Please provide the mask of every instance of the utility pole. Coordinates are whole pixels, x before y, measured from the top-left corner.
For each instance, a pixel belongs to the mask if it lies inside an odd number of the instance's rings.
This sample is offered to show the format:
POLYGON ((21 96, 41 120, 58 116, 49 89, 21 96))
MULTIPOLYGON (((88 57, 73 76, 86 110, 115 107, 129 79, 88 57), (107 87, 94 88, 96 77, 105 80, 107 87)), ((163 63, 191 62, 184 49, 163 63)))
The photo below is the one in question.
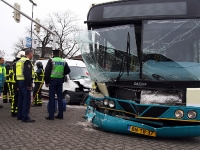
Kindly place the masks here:
MULTIPOLYGON (((33 10, 34 6, 37 6, 37 4, 32 1, 34 0, 29 0, 32 4, 32 20, 33 18, 33 10)), ((33 43, 32 34, 32 27, 33 21, 31 21, 31 41, 32 39, 31 44, 31 49, 32 47, 32 41, 33 43)))
POLYGON ((44 26, 42 25, 38 22, 33 19, 24 13, 14 7, 5 1, 4 0, 0 0, 3 2, 7 5, 9 6, 20 13, 21 14, 33 22, 41 27, 45 30, 49 32, 53 35, 53 50, 55 50, 56 42, 56 34, 55 33, 44 26))

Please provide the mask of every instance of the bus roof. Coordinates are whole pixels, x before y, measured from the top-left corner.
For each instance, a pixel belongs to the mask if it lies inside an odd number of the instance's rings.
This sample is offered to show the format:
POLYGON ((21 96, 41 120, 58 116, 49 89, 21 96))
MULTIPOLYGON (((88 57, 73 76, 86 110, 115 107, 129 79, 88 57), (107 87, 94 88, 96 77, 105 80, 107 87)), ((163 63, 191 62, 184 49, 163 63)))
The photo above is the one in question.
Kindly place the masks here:
POLYGON ((113 21, 121 22, 133 20, 144 20, 177 19, 199 18, 200 18, 200 0, 124 0, 120 1, 116 1, 94 5, 90 10, 88 14, 87 21, 84 22, 90 24, 109 22, 115 22, 113 21))

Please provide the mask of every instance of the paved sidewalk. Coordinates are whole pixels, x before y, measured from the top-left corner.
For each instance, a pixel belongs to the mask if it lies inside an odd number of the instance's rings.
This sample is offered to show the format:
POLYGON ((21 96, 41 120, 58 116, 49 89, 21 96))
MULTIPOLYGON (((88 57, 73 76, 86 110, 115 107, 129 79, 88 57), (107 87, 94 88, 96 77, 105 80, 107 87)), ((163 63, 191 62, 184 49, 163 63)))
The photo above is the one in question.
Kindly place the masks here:
MULTIPOLYGON (((183 149, 187 150, 192 149, 200 150, 200 138, 193 138, 171 139, 161 139, 142 137, 117 134, 104 132, 98 129, 92 128, 82 117, 85 111, 84 107, 76 106, 69 106, 64 114, 64 120, 55 120, 53 121, 45 120, 44 117, 47 116, 46 103, 44 103, 42 107, 32 107, 30 116, 37 121, 34 123, 23 123, 15 118, 10 117, 10 104, 3 104, 4 108, 0 109, 0 150, 8 149, 13 150, 46 150, 50 149, 67 150, 97 150, 95 149, 104 150, 130 150, 134 149, 139 150, 148 150, 153 149, 157 150, 164 149, 176 150, 183 149)), ((2 102, 0 99, 0 105, 2 102)))

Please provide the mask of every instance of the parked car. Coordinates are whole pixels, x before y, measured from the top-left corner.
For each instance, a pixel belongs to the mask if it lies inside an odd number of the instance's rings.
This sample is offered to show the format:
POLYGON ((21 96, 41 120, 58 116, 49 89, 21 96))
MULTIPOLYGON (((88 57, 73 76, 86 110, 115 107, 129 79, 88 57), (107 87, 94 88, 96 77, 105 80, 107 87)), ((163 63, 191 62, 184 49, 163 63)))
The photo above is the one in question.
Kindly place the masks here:
MULTIPOLYGON (((73 103, 79 104, 83 96, 89 92, 92 86, 92 82, 89 76, 86 66, 83 62, 79 60, 75 60, 65 59, 69 66, 71 70, 70 74, 66 75, 64 80, 63 87, 63 98, 66 99, 68 105, 69 104, 75 104, 73 103)), ((49 88, 45 86, 45 83, 42 87, 42 95, 48 97, 49 95, 49 88)), ((38 61, 42 62, 44 68, 45 70, 48 60, 38 60, 34 63, 36 64, 38 61)), ((36 66, 34 66, 34 70, 36 71, 36 66)))

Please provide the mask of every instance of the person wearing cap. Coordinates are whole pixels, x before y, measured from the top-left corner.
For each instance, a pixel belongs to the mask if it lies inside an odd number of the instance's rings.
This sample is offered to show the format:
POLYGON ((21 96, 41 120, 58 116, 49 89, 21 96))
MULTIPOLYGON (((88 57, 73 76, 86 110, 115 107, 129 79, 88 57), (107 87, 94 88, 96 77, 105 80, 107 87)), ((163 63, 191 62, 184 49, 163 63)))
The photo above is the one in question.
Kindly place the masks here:
MULTIPOLYGON (((2 57, 0 57, 0 95, 1 97, 2 90, 5 82, 6 76, 6 71, 4 62, 4 58, 2 57)), ((0 104, 0 108, 3 108, 2 104, 1 106, 0 104)))
POLYGON ((31 49, 27 49, 26 51, 25 49, 25 56, 27 57, 22 57, 21 59, 17 61, 16 66, 15 72, 16 74, 17 85, 19 89, 18 106, 17 120, 22 120, 22 122, 35 122, 35 120, 33 120, 28 116, 30 108, 31 100, 32 80, 33 82, 34 76, 34 71, 32 63, 30 60, 31 60, 33 56, 33 52, 31 49))
POLYGON ((55 116, 55 118, 59 119, 63 119, 63 100, 62 102, 63 97, 62 95, 64 78, 65 76, 66 75, 70 73, 70 69, 66 61, 59 57, 60 50, 53 50, 53 58, 49 59, 49 60, 47 63, 45 70, 45 76, 44 80, 45 80, 46 87, 49 87, 49 113, 48 117, 45 117, 45 119, 50 120, 54 120, 55 103, 55 93, 57 94, 58 100, 58 107, 59 111, 57 116, 55 116))
POLYGON ((9 76, 11 69, 11 65, 8 63, 5 64, 6 72, 6 80, 4 84, 3 91, 3 103, 7 103, 8 101, 8 93, 9 95, 9 100, 10 104, 12 100, 11 85, 11 82, 9 76))
POLYGON ((38 106, 42 106, 42 97, 41 90, 43 89, 41 89, 43 85, 44 81, 44 72, 43 65, 41 61, 39 61, 36 63, 37 69, 35 73, 35 77, 34 84, 35 85, 33 93, 33 102, 34 104, 32 105, 33 107, 38 106))
POLYGON ((16 70, 16 65, 17 61, 21 59, 23 57, 25 57, 25 51, 22 51, 18 52, 18 53, 16 57, 13 61, 12 64, 11 73, 9 74, 11 83, 12 83, 12 92, 13 96, 12 94, 11 110, 11 115, 12 117, 16 117, 17 116, 18 108, 18 100, 19 92, 16 82, 16 73, 15 75, 14 70, 16 70))

